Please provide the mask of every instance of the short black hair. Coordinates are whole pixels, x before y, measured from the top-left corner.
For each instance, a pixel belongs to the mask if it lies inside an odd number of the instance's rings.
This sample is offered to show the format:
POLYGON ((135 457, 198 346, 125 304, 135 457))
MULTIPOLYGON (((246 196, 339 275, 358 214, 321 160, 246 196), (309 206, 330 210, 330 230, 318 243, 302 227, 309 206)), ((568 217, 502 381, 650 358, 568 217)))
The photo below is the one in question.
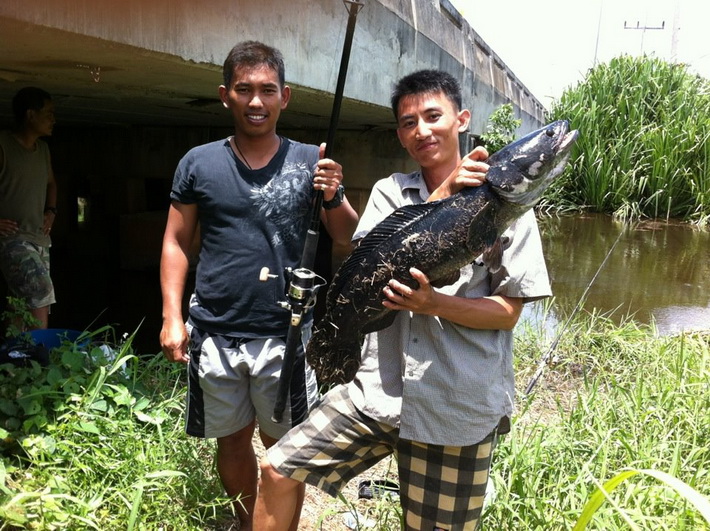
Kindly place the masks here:
POLYGON ((45 105, 47 101, 51 101, 51 95, 44 90, 39 88, 30 86, 20 89, 14 96, 12 100, 12 109, 15 121, 18 126, 22 126, 26 118, 26 114, 28 110, 41 110, 45 105))
POLYGON ((454 106, 456 111, 462 110, 462 98, 460 86, 457 80, 449 73, 442 71, 441 70, 422 70, 409 74, 398 81, 393 89, 391 97, 391 105, 395 118, 398 119, 398 106, 401 99, 405 96, 427 93, 431 93, 442 92, 451 102, 454 106))
POLYGON ((285 69, 283 57, 280 51, 261 42, 251 40, 237 43, 230 51, 223 65, 223 74, 224 86, 228 88, 231 82, 235 67, 240 66, 248 66, 253 67, 261 65, 267 65, 278 73, 279 83, 282 89, 285 85, 285 69))

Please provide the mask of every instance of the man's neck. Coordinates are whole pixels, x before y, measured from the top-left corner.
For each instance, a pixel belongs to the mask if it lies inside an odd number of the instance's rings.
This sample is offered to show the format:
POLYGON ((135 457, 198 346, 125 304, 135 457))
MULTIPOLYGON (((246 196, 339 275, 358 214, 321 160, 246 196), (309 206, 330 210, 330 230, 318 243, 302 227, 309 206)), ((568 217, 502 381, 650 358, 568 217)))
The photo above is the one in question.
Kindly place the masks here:
POLYGON ((460 161, 461 160, 455 160, 446 165, 442 164, 435 167, 424 168, 420 168, 422 176, 427 186, 429 193, 431 193, 439 187, 452 173, 457 167, 460 161))
POLYGON ((13 135, 18 142, 24 147, 29 150, 35 149, 37 140, 40 136, 35 133, 26 129, 18 129, 13 131, 13 135))
POLYGON ((241 159, 251 168, 258 169, 266 166, 278 151, 281 144, 281 139, 275 132, 271 135, 253 137, 241 135, 235 132, 232 141, 236 148, 236 152, 241 159))

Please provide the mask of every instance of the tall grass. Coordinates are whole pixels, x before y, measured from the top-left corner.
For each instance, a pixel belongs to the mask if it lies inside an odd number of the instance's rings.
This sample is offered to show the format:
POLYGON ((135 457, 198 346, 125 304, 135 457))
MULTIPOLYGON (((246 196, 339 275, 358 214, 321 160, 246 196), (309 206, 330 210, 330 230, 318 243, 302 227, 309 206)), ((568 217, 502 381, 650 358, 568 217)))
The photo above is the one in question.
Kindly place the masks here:
POLYGON ((550 111, 550 119, 569 119, 573 127, 580 130, 570 169, 561 183, 550 191, 550 197, 604 213, 612 213, 624 219, 651 218, 679 218, 706 225, 710 217, 710 82, 689 72, 683 64, 671 64, 655 58, 621 56, 590 70, 585 79, 576 86, 565 91, 550 111))
MULTIPOLYGON (((589 529, 710 530, 698 506, 710 505, 710 339, 707 332, 657 338, 652 330, 629 322, 616 325, 599 315, 579 315, 558 343, 554 366, 549 367, 529 398, 520 397, 512 433, 499 440, 491 475, 497 492, 483 514, 483 528, 501 530, 568 530, 583 524, 589 529), (607 484, 608 496, 598 489, 607 484)), ((212 465, 213 445, 184 436, 182 415, 185 389, 183 368, 166 362, 162 357, 135 358, 129 339, 114 346, 115 359, 103 359, 98 348, 67 343, 54 353, 52 368, 0 366, 0 391, 17 398, 17 410, 0 397, 3 449, 0 465, 0 529, 212 530, 228 507, 212 465)), ((516 372, 519 389, 524 388, 548 342, 541 330, 519 330, 515 344, 516 372)), ((398 503, 382 499, 361 520, 375 520, 376 529, 397 530, 398 503)), ((324 514, 319 529, 343 529, 342 513, 332 518, 324 514)), ((343 511, 362 511, 354 502, 343 501, 343 511)))
MULTIPOLYGON (((512 434, 503 439, 498 448, 493 474, 497 490, 497 501, 490 506, 484 521, 486 527, 494 529, 567 530, 578 524, 585 507, 601 485, 625 473, 631 478, 609 495, 611 502, 599 505, 588 528, 610 530, 624 529, 687 530, 710 529, 710 524, 686 498, 664 483, 637 471, 644 470, 670 475, 699 495, 710 512, 710 386, 710 337, 707 333, 687 334, 671 337, 657 337, 630 321, 617 326, 603 317, 591 315, 577 321, 558 347, 557 365, 548 371, 529 398, 523 398, 512 434)), ((516 347, 518 379, 522 385, 530 376, 532 365, 539 353, 538 342, 526 334, 516 347)))

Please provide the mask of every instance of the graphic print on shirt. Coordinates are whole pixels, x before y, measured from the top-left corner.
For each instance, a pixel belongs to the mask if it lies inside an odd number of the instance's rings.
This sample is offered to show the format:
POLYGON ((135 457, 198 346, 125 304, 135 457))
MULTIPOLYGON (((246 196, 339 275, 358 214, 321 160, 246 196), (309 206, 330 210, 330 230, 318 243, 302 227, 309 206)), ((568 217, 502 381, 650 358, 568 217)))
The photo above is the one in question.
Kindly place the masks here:
POLYGON ((281 174, 263 186, 251 189, 251 198, 261 214, 272 223, 275 228, 274 232, 271 236, 271 244, 275 247, 290 242, 298 240, 304 232, 302 228, 307 217, 311 201, 312 174, 310 168, 303 162, 293 162, 285 161, 282 169, 281 174))

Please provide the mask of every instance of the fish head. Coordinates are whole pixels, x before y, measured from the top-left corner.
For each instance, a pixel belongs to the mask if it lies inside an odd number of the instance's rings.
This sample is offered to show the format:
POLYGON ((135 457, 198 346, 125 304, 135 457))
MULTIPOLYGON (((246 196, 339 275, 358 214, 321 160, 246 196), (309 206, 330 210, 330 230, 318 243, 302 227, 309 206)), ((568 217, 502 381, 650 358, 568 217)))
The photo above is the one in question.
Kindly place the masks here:
POLYGON ((578 130, 571 130, 568 120, 558 120, 520 138, 495 153, 488 159, 489 169, 487 175, 487 180, 498 195, 509 202, 525 207, 529 207, 535 204, 552 181, 562 173, 570 157, 572 148, 578 136, 578 130))

